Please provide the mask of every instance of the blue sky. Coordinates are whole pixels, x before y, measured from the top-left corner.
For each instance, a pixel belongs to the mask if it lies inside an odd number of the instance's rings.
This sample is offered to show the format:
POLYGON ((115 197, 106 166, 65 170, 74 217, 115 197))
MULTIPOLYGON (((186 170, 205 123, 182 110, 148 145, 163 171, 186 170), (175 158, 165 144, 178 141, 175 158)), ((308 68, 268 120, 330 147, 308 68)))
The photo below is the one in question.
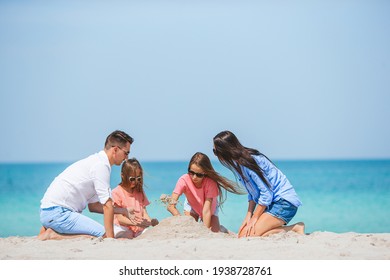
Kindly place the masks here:
POLYGON ((335 159, 390 158, 390 30, 390 1, 187 1, 0 1, 0 162, 74 161, 101 149, 108 134, 116 129, 124 130, 135 138, 131 155, 143 160, 188 160, 196 150, 204 152, 214 160, 211 150, 213 136, 223 130, 232 130, 244 145, 258 149, 273 159, 335 159))

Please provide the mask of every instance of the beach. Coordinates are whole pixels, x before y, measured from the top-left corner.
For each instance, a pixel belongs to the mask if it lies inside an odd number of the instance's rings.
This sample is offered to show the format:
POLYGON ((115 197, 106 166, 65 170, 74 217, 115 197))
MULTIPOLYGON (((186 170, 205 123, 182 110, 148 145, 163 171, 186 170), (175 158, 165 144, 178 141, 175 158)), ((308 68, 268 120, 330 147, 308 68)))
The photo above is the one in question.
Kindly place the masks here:
POLYGON ((0 260, 7 260, 390 260, 390 233, 378 233, 372 234, 351 232, 345 233, 321 232, 317 231, 303 235, 290 232, 259 238, 244 238, 238 239, 235 234, 213 233, 206 228, 200 223, 195 222, 191 217, 180 216, 163 219, 158 226, 150 228, 142 235, 132 240, 120 239, 77 238, 73 239, 40 241, 35 237, 28 237, 16 236, 0 238, 0 260))

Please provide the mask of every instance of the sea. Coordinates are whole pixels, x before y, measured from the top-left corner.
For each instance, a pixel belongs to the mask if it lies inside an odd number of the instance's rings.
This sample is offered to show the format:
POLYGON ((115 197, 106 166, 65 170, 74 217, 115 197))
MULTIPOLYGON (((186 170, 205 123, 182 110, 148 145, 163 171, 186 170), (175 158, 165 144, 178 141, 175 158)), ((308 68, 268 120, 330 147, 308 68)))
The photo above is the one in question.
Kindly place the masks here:
MULTIPOLYGON (((306 226, 306 233, 325 231, 340 233, 352 232, 365 233, 390 233, 390 160, 282 160, 274 162, 287 177, 296 190, 303 204, 298 211, 291 223, 304 222, 306 226)), ((19 236, 36 236, 41 226, 39 219, 40 201, 52 180, 71 163, 0 163, 0 237, 19 236)), ((187 171, 188 161, 167 162, 141 162, 144 172, 145 193, 151 203, 147 208, 149 215, 160 220, 171 216, 159 198, 163 194, 171 194, 179 177, 187 171)), ((237 232, 246 214, 248 203, 246 195, 237 195, 228 193, 219 215, 221 224, 233 232, 237 232)), ((213 162, 214 168, 222 175, 230 179, 235 180, 233 173, 218 162, 213 162)), ((113 166, 111 177, 111 187, 115 188, 120 181, 120 166, 113 166)), ((90 213, 87 209, 82 212, 103 224, 103 214, 90 213)), ((182 211, 183 196, 178 207, 182 211)))

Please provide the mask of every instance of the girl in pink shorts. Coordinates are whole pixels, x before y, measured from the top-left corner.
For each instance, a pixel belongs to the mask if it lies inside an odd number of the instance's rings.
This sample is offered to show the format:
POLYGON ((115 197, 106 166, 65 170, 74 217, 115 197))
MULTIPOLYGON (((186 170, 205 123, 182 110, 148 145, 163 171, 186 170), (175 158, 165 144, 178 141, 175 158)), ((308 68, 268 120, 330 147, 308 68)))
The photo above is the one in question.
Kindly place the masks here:
POLYGON ((238 186, 233 182, 218 174, 214 169, 208 156, 202 153, 198 152, 193 155, 188 166, 188 172, 179 178, 172 194, 170 202, 167 209, 172 215, 176 216, 181 214, 176 207, 177 202, 180 196, 184 193, 186 200, 183 214, 194 217, 197 222, 200 218, 206 227, 211 229, 214 232, 227 231, 224 227, 220 225, 217 213, 218 207, 224 202, 223 190, 238 194, 242 193, 238 186))
POLYGON ((150 204, 143 189, 143 170, 138 160, 132 158, 123 162, 121 170, 121 183, 112 191, 112 195, 115 205, 119 207, 127 208, 131 214, 129 219, 126 216, 118 214, 114 216, 114 230, 115 238, 134 238, 142 234, 147 227, 158 225, 158 220, 150 218, 145 207, 150 204))

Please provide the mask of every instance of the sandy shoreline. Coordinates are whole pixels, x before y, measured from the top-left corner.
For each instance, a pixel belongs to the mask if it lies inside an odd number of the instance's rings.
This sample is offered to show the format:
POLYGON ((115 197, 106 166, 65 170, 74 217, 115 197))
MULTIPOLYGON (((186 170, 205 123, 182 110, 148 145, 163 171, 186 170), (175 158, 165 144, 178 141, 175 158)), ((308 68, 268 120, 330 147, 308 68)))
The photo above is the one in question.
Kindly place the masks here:
POLYGON ((106 239, 102 241, 95 238, 82 238, 57 241, 41 241, 34 237, 14 237, 0 238, 0 259, 5 260, 127 260, 131 259, 138 260, 206 260, 210 259, 221 260, 252 260, 256 259, 273 260, 390 260, 390 233, 376 234, 344 233, 340 234, 329 232, 314 232, 307 235, 299 235, 294 233, 280 234, 262 238, 246 238, 238 239, 234 236, 221 233, 212 233, 200 224, 187 217, 171 217, 161 221, 159 225, 150 229, 140 237, 132 240, 124 240, 106 239))

